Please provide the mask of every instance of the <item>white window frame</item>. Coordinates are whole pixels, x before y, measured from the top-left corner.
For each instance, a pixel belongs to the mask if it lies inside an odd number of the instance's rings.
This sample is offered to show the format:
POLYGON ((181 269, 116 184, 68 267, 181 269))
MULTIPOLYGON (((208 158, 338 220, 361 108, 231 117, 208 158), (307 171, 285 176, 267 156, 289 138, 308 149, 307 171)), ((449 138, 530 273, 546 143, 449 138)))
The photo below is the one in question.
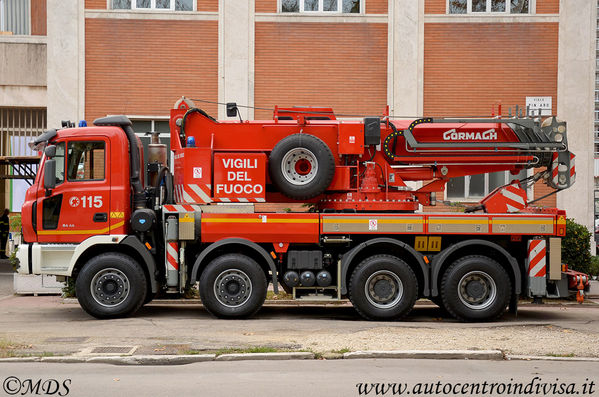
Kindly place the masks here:
POLYGON ((450 0, 446 0, 446 14, 451 15, 473 15, 480 16, 489 15, 493 16, 516 15, 532 15, 536 13, 536 0, 529 0, 529 9, 528 13, 511 13, 511 0, 505 0, 505 11, 501 12, 495 12, 491 11, 492 7, 492 0, 486 0, 486 12, 472 12, 472 0, 467 0, 467 9, 465 14, 453 14, 449 12, 449 6, 450 0))
POLYGON ((4 12, 4 0, 0 0, 0 31, 5 31, 4 12))
MULTIPOLYGON (((468 196, 467 194, 470 190, 470 183, 471 175, 464 176, 464 195, 459 197, 448 197, 448 187, 444 191, 444 196, 445 201, 462 202, 479 202, 483 198, 487 196, 491 191, 489 188, 489 172, 484 174, 484 187, 485 191, 483 196, 468 196)), ((510 182, 511 173, 508 171, 504 171, 505 174, 504 185, 510 182)), ((526 188, 528 200, 532 200, 533 196, 532 192, 532 188, 526 188)), ((533 173, 533 169, 528 169, 525 176, 530 177, 533 173)))
POLYGON ((137 7, 137 0, 132 0, 131 5, 131 9, 134 10, 153 10, 162 11, 169 10, 174 11, 175 9, 175 0, 170 0, 169 8, 156 8, 156 0, 150 0, 150 6, 149 8, 141 7, 137 7))
POLYGON ((300 13, 304 14, 313 15, 319 14, 320 15, 329 15, 333 14, 348 15, 359 15, 364 14, 365 6, 365 0, 360 0, 360 13, 342 13, 342 6, 343 0, 337 0, 337 11, 323 11, 324 0, 318 0, 319 4, 319 11, 306 11, 304 7, 304 0, 298 0, 299 4, 299 12, 295 13, 291 12, 282 12, 282 0, 278 0, 278 12, 285 14, 296 14, 300 13))
MULTIPOLYGON (((161 12, 165 11, 172 12, 170 11, 181 12, 193 12, 197 10, 197 0, 192 0, 192 10, 190 11, 175 10, 176 0, 170 0, 170 8, 156 8, 156 0, 150 0, 151 3, 149 8, 137 7, 137 0, 131 0, 131 8, 128 10, 137 11, 154 11, 161 12)), ((112 10, 119 11, 126 11, 129 9, 112 8, 112 0, 107 0, 109 4, 108 3, 108 8, 112 10)))

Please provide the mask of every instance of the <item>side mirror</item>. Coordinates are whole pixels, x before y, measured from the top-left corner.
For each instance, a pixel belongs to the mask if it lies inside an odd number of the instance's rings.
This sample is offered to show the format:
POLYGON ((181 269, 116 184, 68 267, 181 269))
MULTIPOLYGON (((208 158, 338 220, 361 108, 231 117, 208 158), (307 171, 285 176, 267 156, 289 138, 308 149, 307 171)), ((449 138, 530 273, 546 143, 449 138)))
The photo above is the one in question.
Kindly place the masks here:
POLYGON ((47 190, 56 188, 56 160, 52 159, 48 159, 45 163, 44 170, 44 188, 47 190))
POLYGON ((56 153, 56 146, 54 145, 50 145, 46 147, 44 152, 46 156, 47 157, 51 159, 51 158, 55 157, 56 153))

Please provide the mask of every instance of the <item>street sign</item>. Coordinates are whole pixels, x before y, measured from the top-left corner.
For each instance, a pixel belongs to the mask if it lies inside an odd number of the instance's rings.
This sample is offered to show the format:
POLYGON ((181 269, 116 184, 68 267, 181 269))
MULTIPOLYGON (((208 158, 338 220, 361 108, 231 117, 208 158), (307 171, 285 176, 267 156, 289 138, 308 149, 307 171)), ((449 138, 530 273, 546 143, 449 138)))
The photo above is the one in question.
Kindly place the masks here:
POLYGON ((552 96, 526 96, 526 106, 529 110, 531 115, 538 115, 540 110, 542 115, 552 115, 552 96))

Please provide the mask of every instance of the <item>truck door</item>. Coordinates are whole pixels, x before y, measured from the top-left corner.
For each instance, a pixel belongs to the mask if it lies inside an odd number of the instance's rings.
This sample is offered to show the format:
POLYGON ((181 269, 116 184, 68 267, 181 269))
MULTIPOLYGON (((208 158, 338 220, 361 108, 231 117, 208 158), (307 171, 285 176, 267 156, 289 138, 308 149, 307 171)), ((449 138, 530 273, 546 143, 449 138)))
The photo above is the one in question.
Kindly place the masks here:
POLYGON ((37 206, 37 233, 39 242, 67 242, 78 243, 93 235, 109 234, 110 182, 109 153, 109 140, 103 137, 88 137, 80 139, 71 139, 57 143, 56 159, 56 187, 50 192, 45 192, 42 186, 38 191, 37 206))

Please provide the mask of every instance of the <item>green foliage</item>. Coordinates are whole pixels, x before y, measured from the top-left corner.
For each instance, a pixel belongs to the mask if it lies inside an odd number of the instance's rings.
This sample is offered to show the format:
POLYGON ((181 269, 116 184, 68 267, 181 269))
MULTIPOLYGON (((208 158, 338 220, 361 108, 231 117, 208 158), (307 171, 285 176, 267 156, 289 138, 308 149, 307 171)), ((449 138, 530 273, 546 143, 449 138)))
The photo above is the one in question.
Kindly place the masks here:
POLYGON ((16 257, 19 247, 17 246, 12 252, 8 259, 14 271, 16 272, 19 264, 19 261, 17 257, 16 257))
POLYGON ((591 259, 591 261, 589 266, 589 270, 588 274, 592 276, 599 276, 599 256, 593 256, 591 259))
POLYGON ((566 228, 566 235, 562 240, 562 262, 567 264, 571 269, 582 272, 587 273, 589 272, 591 266, 590 241, 591 234, 586 227, 575 222, 571 219, 567 219, 566 228))
POLYGON ((21 221, 21 214, 15 213, 17 214, 11 214, 9 218, 10 232, 15 233, 21 233, 22 224, 21 221))
POLYGON ((62 297, 65 298, 72 298, 76 297, 75 284, 75 279, 71 277, 67 277, 66 284, 65 282, 65 287, 62 288, 62 297))

